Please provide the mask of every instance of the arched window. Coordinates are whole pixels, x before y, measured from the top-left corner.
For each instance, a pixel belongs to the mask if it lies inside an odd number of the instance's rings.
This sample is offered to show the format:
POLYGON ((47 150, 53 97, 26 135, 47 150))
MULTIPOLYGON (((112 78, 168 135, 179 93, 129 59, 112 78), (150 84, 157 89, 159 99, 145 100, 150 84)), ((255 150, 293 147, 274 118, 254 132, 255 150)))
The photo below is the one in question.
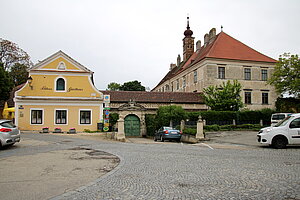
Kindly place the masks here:
POLYGON ((56 82, 56 90, 59 91, 65 91, 65 80, 62 78, 58 78, 56 82))

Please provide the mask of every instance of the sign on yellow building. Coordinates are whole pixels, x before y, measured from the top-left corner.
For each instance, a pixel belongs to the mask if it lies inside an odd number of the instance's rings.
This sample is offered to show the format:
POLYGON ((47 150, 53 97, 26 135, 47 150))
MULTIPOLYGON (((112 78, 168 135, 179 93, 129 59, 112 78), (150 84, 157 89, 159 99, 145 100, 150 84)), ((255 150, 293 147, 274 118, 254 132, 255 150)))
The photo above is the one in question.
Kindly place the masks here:
POLYGON ((93 72, 88 69, 61 51, 58 52, 38 63, 30 69, 28 82, 15 94, 15 114, 17 126, 22 130, 42 130, 43 127, 49 127, 50 132, 56 128, 60 128, 64 131, 74 128, 78 131, 82 131, 86 129, 93 131, 97 130, 97 125, 103 118, 103 94, 97 90, 93 83, 93 72))

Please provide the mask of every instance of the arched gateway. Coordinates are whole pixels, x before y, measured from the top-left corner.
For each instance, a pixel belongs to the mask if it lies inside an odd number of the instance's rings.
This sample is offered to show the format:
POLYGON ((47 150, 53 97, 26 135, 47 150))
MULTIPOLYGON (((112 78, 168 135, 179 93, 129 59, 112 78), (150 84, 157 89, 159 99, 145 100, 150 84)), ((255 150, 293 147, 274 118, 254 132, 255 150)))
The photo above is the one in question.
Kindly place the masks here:
POLYGON ((124 126, 125 132, 125 136, 140 136, 140 120, 136 115, 130 114, 132 115, 127 115, 124 120, 124 126))

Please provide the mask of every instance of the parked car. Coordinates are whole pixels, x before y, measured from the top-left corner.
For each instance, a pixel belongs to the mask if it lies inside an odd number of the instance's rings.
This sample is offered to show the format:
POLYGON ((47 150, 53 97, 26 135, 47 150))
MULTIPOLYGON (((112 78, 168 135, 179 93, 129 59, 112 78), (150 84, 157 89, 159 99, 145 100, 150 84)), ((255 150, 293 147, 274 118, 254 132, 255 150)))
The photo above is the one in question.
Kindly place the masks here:
POLYGON ((274 126, 264 128, 260 130, 257 136, 258 136, 258 140, 261 144, 265 144, 270 145, 276 148, 284 148, 287 146, 285 145, 294 144, 300 144, 300 113, 296 114, 293 114, 287 117, 274 126))
POLYGON ((272 113, 271 120, 271 126, 273 126, 280 122, 280 121, 284 119, 288 116, 292 114, 293 113, 274 113, 273 115, 272 113))
POLYGON ((180 141, 182 134, 180 130, 175 129, 171 127, 164 127, 166 126, 162 127, 156 132, 154 137, 154 141, 161 140, 159 141, 164 142, 166 140, 173 140, 180 141))
POLYGON ((15 126, 11 120, 1 119, 0 122, 0 147, 10 145, 16 144, 15 143, 20 141, 20 132, 16 126, 15 126))

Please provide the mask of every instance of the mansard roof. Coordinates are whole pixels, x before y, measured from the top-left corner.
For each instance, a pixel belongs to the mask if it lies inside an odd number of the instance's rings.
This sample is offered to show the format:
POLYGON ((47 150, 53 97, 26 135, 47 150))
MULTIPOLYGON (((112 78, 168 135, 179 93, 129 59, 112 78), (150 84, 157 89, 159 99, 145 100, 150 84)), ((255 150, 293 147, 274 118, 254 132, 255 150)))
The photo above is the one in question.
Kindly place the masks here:
POLYGON ((203 97, 199 94, 201 93, 181 92, 157 92, 135 91, 100 91, 105 95, 110 95, 110 101, 113 102, 125 102, 134 101, 140 103, 171 103, 169 102, 178 103, 191 103, 204 104, 204 102, 203 97))
POLYGON ((207 58, 223 59, 230 60, 246 61, 259 62, 264 62, 273 64, 277 62, 276 60, 269 57, 257 51, 246 45, 234 38, 230 36, 224 32, 220 32, 213 40, 208 43, 203 45, 198 51, 194 52, 190 58, 185 62, 169 71, 156 87, 175 76, 179 74, 183 71, 204 59, 207 58))

